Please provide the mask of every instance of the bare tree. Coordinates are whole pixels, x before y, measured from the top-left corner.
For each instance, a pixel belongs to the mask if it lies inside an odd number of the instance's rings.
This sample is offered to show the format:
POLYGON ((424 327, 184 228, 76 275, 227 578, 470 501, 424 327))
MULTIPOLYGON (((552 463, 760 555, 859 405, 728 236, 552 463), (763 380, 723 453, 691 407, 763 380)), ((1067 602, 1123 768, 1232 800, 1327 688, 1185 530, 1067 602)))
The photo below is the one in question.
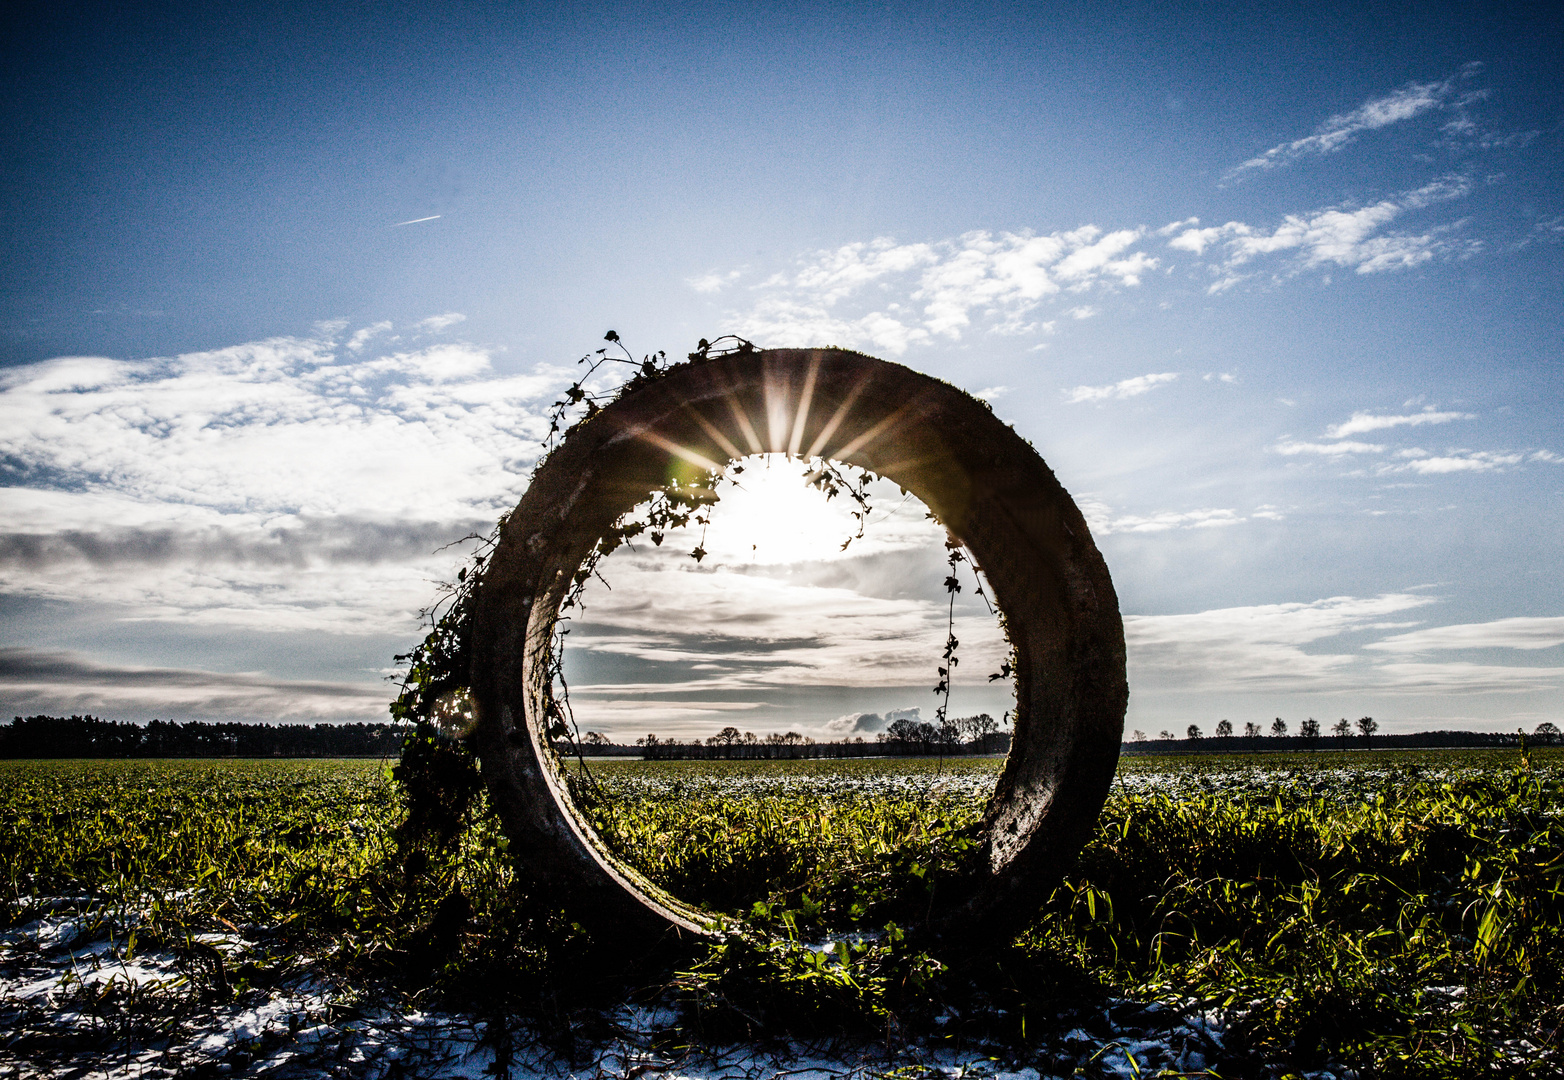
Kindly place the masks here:
POLYGON ((1202 736, 1200 728, 1194 724, 1190 724, 1186 730, 1187 738, 1191 740, 1199 740, 1202 736))
POLYGON ((1233 732, 1233 726, 1230 720, 1223 719, 1216 724, 1215 733, 1218 737, 1231 737, 1233 732))
POLYGON ((1358 730, 1366 739, 1372 737, 1377 730, 1379 725, 1372 717, 1365 716, 1359 719, 1356 723, 1358 730))
POLYGON ((1245 737, 1250 738, 1255 738, 1261 736, 1261 729, 1258 723, 1251 721, 1245 723, 1245 737))
POLYGON ((1534 737, 1537 741, 1551 744, 1559 741, 1562 733, 1559 727, 1551 722, 1543 722, 1538 725, 1534 733, 1534 737))
POLYGON ((1287 733, 1287 724, 1282 718, 1278 717, 1273 720, 1270 730, 1271 737, 1284 737, 1287 733))
POLYGON ((1314 740, 1318 738, 1320 734, 1320 724, 1314 718, 1310 717, 1300 724, 1299 735, 1307 740, 1314 740))
POLYGON ((976 715, 957 719, 954 723, 960 740, 964 742, 981 743, 988 735, 998 731, 999 725, 987 712, 976 715))
POLYGON ((1345 718, 1341 718, 1332 728, 1333 733, 1339 738, 1345 739, 1351 734, 1351 725, 1345 718))
POLYGON ((1171 741, 1176 738, 1175 734, 1171 731, 1164 729, 1159 732, 1159 739, 1166 741, 1171 741))
POLYGON ((707 738, 706 742, 708 746, 725 748, 726 756, 731 758, 734 745, 741 741, 743 737, 741 733, 736 727, 728 726, 715 735, 707 738))
POLYGON ((1136 728, 1132 733, 1131 741, 1134 742, 1139 743, 1147 741, 1147 737, 1144 731, 1136 728))

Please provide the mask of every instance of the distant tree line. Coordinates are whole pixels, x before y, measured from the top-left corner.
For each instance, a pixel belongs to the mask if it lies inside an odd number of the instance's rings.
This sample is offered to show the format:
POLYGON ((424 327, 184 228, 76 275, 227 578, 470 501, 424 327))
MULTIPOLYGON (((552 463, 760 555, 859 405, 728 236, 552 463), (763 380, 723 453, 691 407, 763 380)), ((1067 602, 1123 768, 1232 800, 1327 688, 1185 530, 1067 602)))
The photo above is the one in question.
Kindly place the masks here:
POLYGON ((633 747, 615 743, 600 733, 589 731, 580 740, 579 750, 585 755, 602 756, 638 755, 651 760, 694 759, 756 760, 880 756, 920 756, 1007 753, 1012 739, 988 713, 970 717, 958 718, 941 725, 905 718, 896 720, 871 740, 858 736, 835 741, 819 741, 796 732, 775 733, 759 736, 730 726, 705 739, 680 740, 652 734, 636 739, 633 747))
MULTIPOLYGON (((1154 740, 1140 730, 1132 731, 1123 749, 1130 753, 1182 750, 1213 752, 1368 747, 1391 749, 1513 747, 1520 745, 1523 733, 1455 731, 1433 731, 1377 736, 1378 722, 1367 715, 1352 723, 1343 718, 1332 725, 1327 736, 1320 723, 1311 717, 1300 723, 1297 735, 1290 735, 1285 720, 1276 717, 1266 730, 1257 722, 1247 722, 1241 735, 1227 719, 1215 724, 1215 737, 1205 737, 1197 724, 1189 724, 1182 739, 1170 730, 1162 730, 1154 740)), ((1555 723, 1542 722, 1526 740, 1532 745, 1564 745, 1564 733, 1555 723)))
MULTIPOLYGON (((152 721, 146 724, 103 720, 92 716, 55 717, 38 715, 0 725, 0 758, 267 757, 388 757, 399 753, 405 729, 392 723, 273 724, 152 721)), ((591 756, 640 756, 650 759, 738 759, 743 760, 992 754, 1008 753, 1012 735, 985 713, 940 725, 900 718, 870 740, 860 736, 834 741, 818 741, 794 731, 760 736, 729 726, 713 736, 685 741, 649 734, 630 744, 618 744, 600 733, 588 731, 579 742, 580 753, 591 756)), ((1293 736, 1279 717, 1265 730, 1250 721, 1240 735, 1226 719, 1215 724, 1215 737, 1204 737, 1198 725, 1189 724, 1182 738, 1164 729, 1155 740, 1136 730, 1125 743, 1125 752, 1217 752, 1374 747, 1383 749, 1517 747, 1521 737, 1518 733, 1436 731, 1378 736, 1378 722, 1366 716, 1353 723, 1338 721, 1327 736, 1315 720, 1305 720, 1293 736)), ((1532 746, 1564 745, 1564 734, 1557 725, 1544 721, 1526 739, 1532 746)), ((559 743, 560 752, 573 753, 575 748, 559 743)))
POLYGON ((15 719, 0 727, 0 758, 79 758, 192 757, 374 757, 395 755, 400 751, 404 729, 391 723, 303 724, 272 724, 153 721, 147 724, 102 720, 92 716, 51 717, 42 715, 15 719))

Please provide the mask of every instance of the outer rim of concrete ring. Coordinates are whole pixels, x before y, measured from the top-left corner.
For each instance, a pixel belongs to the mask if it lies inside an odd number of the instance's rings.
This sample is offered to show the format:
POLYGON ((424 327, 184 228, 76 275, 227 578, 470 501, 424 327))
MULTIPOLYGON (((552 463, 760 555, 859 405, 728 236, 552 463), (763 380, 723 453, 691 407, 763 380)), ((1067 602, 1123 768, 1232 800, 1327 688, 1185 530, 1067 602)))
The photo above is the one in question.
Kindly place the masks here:
POLYGON ((1111 580, 1080 511, 1037 452, 979 401, 957 388, 893 363, 842 350, 767 350, 685 363, 624 395, 578 429, 542 464, 506 525, 476 593, 469 679, 479 716, 473 738, 484 777, 522 868, 601 944, 623 957, 711 934, 706 914, 675 901, 615 862, 572 805, 544 736, 542 684, 551 631, 568 578, 612 522, 691 456, 724 463, 732 453, 808 450, 877 471, 919 495, 983 565, 1017 654, 1015 739, 985 816, 978 857, 962 891, 936 898, 927 932, 968 947, 1004 943, 1032 917, 1090 834, 1116 769, 1128 697, 1122 624, 1111 580))

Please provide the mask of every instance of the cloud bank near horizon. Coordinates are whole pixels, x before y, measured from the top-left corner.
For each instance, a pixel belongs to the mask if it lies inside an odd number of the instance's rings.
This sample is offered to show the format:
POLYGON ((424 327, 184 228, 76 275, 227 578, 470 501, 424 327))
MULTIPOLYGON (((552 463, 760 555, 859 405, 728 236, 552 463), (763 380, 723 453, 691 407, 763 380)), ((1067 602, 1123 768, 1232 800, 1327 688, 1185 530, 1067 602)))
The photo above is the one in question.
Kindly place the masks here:
POLYGON ((0 464, 8 523, 0 533, 0 590, 9 595, 66 602, 89 596, 138 620, 192 622, 262 631, 363 632, 366 626, 409 632, 430 597, 429 579, 447 575, 458 556, 436 550, 472 532, 486 532, 519 495, 539 454, 547 401, 568 373, 497 374, 486 352, 465 343, 418 341, 460 321, 449 313, 412 327, 412 347, 371 356, 365 345, 390 329, 379 324, 340 340, 341 325, 326 324, 317 338, 281 338, 147 362, 71 357, 0 371, 0 464))

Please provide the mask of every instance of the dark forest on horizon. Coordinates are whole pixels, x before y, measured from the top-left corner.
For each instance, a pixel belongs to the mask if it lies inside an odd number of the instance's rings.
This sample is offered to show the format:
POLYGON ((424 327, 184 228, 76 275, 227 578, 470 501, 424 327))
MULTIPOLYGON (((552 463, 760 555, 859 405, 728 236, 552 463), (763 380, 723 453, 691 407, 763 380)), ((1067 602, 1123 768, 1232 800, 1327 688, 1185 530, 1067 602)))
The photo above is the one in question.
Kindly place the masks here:
MULTIPOLYGON (((397 755, 409 730, 407 724, 365 722, 308 724, 153 720, 145 724, 78 715, 67 717, 37 715, 0 725, 0 759, 87 758, 146 758, 391 757, 397 755)), ((1008 753, 1011 733, 986 729, 968 738, 941 738, 932 725, 922 724, 919 729, 832 741, 818 741, 793 732, 748 738, 729 729, 708 738, 685 741, 646 736, 631 744, 616 743, 598 733, 588 732, 578 745, 558 744, 561 753, 600 757, 642 757, 650 760, 723 759, 749 760, 981 754, 1008 753)), ((1242 753, 1358 749, 1490 748, 1564 744, 1559 727, 1544 721, 1531 734, 1460 731, 1431 731, 1383 735, 1360 730, 1299 735, 1249 733, 1132 740, 1122 743, 1122 753, 1242 753)))

